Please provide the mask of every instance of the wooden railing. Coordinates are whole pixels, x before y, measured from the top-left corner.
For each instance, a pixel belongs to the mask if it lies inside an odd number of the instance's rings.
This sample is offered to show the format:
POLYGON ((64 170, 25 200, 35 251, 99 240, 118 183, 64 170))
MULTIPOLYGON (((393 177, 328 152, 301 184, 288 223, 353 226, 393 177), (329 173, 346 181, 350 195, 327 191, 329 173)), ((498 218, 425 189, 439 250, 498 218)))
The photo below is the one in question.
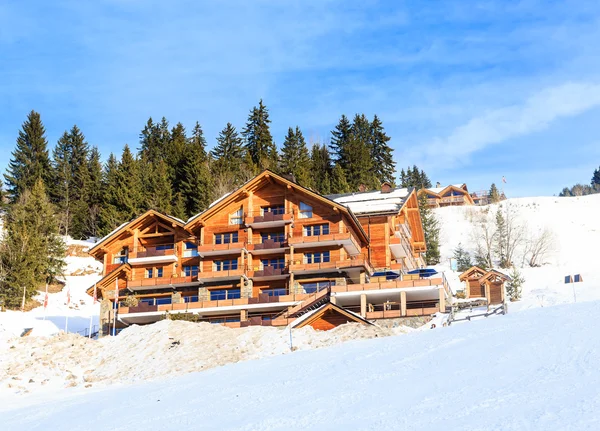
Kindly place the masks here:
POLYGON ((127 288, 146 287, 163 286, 190 283, 197 281, 198 276, 188 276, 186 277, 167 277, 147 278, 136 280, 127 280, 127 288))

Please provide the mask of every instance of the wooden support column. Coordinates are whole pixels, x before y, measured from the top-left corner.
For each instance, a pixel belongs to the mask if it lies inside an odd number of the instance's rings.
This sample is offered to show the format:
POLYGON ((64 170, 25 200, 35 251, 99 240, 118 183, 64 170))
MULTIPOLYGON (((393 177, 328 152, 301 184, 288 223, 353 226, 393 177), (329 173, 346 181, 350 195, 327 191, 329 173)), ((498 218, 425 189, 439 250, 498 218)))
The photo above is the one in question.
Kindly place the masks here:
POLYGON ((439 304, 440 312, 444 313, 445 311, 446 306, 445 305, 445 292, 443 287, 441 287, 438 289, 439 295, 439 304))
POLYGON ((106 276, 108 273, 108 259, 109 257, 108 253, 105 253, 103 257, 103 276, 106 276))
POLYGON ((246 310, 240 310, 240 321, 243 322, 247 320, 248 320, 248 311, 246 310))
POLYGON ((406 291, 401 291, 400 294, 401 314, 402 317, 406 316, 407 312, 407 308, 406 291))
POLYGON ((139 236, 139 228, 135 228, 137 229, 134 229, 133 238, 133 252, 137 255, 138 250, 139 236))
POLYGON ((289 258, 290 262, 289 263, 290 265, 293 264, 294 260, 294 246, 292 245, 290 245, 289 250, 289 258))
POLYGON ((204 227, 201 226, 200 229, 200 235, 199 242, 200 240, 200 245, 204 245, 205 243, 205 238, 204 231, 205 231, 204 227))
POLYGON ((490 287, 488 282, 486 280, 485 285, 485 295, 487 302, 488 307, 489 307, 491 298, 490 297, 490 287))
POLYGON ((366 294, 362 294, 360 298, 361 310, 361 317, 365 318, 366 317, 367 307, 367 299, 366 294))

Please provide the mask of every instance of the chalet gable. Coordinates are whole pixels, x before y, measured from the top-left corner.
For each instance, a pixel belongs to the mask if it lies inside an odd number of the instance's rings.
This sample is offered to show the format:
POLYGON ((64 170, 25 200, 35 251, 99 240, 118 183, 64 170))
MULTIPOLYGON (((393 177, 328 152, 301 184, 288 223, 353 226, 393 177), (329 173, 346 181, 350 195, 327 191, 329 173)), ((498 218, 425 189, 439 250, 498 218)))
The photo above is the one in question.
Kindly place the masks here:
POLYGON ((272 205, 281 205, 284 214, 290 214, 293 210, 288 206, 292 201, 298 206, 297 211, 301 212, 300 202, 309 206, 311 211, 317 213, 338 214, 346 219, 349 224, 357 233, 364 243, 368 244, 368 237, 352 212, 346 207, 317 193, 312 191, 268 170, 265 170, 233 192, 221 198, 205 211, 191 218, 185 226, 190 231, 195 231, 198 227, 206 225, 207 221, 216 216, 226 214, 230 217, 240 215, 244 217, 254 217, 261 216, 260 209, 272 205))
POLYGON ((473 266, 466 271, 459 275, 459 279, 460 281, 464 281, 470 279, 478 279, 484 276, 488 271, 476 266, 473 266))
POLYGON ((154 210, 149 210, 127 223, 123 224, 101 239, 90 249, 89 254, 98 259, 102 256, 107 249, 116 242, 135 235, 139 238, 147 239, 158 238, 174 235, 184 230, 184 222, 174 217, 160 213, 154 210))

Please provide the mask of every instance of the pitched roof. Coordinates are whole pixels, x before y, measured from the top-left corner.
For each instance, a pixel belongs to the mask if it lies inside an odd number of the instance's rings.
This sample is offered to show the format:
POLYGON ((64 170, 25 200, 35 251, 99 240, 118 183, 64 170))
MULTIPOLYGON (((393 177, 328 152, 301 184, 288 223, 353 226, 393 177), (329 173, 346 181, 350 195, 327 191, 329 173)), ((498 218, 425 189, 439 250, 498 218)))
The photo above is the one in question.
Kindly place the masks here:
POLYGON ((327 311, 332 311, 342 315, 354 322, 370 325, 373 324, 361 316, 344 308, 330 302, 329 302, 314 310, 305 314, 291 323, 291 328, 301 328, 308 325, 322 317, 327 311))
POLYGON ((148 210, 139 216, 128 222, 125 222, 96 242, 96 244, 90 248, 89 253, 90 255, 94 252, 103 244, 116 235, 124 231, 127 226, 134 224, 138 222, 151 215, 160 217, 173 223, 175 223, 184 229, 185 222, 182 220, 172 216, 164 214, 154 210, 148 210))
POLYGON ((473 266, 461 274, 459 276, 459 281, 463 281, 469 278, 473 273, 477 272, 481 274, 481 276, 486 275, 487 271, 477 266, 473 266))
POLYGON ((235 191, 224 196, 216 201, 206 210, 190 218, 186 224, 186 228, 190 228, 196 223, 206 218, 219 211, 219 209, 233 202, 239 193, 259 187, 265 180, 271 178, 276 181, 291 187, 313 198, 324 202, 345 213, 354 221, 356 229, 364 242, 369 243, 369 239, 360 223, 350 208, 329 198, 298 184, 267 169, 261 173, 245 183, 235 191))
POLYGON ((506 274, 497 270, 492 269, 484 274, 479 280, 481 284, 482 283, 496 276, 500 278, 504 281, 508 281, 512 280, 512 278, 506 274))

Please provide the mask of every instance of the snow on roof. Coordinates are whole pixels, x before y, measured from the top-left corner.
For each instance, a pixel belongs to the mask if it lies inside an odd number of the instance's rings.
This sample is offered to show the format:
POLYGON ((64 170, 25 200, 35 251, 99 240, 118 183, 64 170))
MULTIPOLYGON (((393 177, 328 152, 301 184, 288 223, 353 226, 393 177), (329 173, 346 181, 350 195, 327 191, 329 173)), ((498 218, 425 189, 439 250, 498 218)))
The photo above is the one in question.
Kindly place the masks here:
MULTIPOLYGON (((438 194, 442 191, 448 187, 449 186, 444 186, 446 187, 440 187, 430 188, 424 189, 434 193, 438 194)), ((452 186, 459 189, 463 187, 464 183, 462 184, 454 184, 450 185, 452 186)))
POLYGON ((97 246, 99 244, 103 242, 114 234, 118 231, 125 226, 131 222, 129 221, 123 223, 112 231, 103 237, 94 244, 91 248, 93 248, 97 246))
POLYGON ((382 193, 380 190, 376 191, 325 196, 334 201, 347 207, 355 214, 376 213, 394 212, 399 211, 411 190, 404 188, 397 188, 388 193, 382 193))

